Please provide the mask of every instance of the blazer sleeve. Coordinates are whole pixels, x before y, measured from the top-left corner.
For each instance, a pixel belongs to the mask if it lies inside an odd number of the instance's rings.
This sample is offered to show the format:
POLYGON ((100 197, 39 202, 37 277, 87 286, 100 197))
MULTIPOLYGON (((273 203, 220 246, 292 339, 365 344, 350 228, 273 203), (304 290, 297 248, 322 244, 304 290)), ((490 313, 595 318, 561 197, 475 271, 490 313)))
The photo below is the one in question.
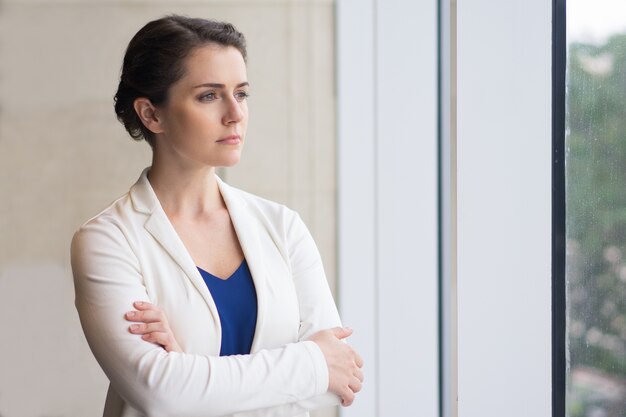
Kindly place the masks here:
MULTIPOLYGON (((342 325, 324 270, 318 249, 309 231, 297 213, 291 212, 286 231, 287 252, 291 271, 296 290, 299 305, 300 319, 299 340, 304 341, 318 331, 342 325)), ((252 413, 245 413, 240 416, 253 417, 284 417, 297 415, 315 409, 339 405, 341 401, 339 397, 333 393, 327 391, 323 394, 317 393, 308 398, 291 403, 252 413)))
POLYGON ((305 340, 318 331, 342 325, 324 270, 320 254, 312 236, 298 214, 294 213, 288 233, 288 249, 291 271, 295 286, 299 303, 300 321, 299 340, 305 340))
MULTIPOLYGON (((267 416, 274 415, 272 409, 289 413, 295 409, 289 404, 305 401, 301 404, 328 391, 328 369, 322 352, 314 342, 302 341, 271 350, 264 350, 248 355, 217 357, 203 355, 169 352, 128 332, 128 323, 124 318, 124 313, 132 308, 132 301, 149 299, 143 281, 139 263, 124 233, 124 229, 112 220, 97 218, 80 229, 72 240, 71 259, 76 295, 75 303, 86 338, 96 358, 116 391, 132 406, 147 416, 215 417, 254 410, 268 410, 267 416)), ((336 312, 325 318, 335 317, 336 312)))

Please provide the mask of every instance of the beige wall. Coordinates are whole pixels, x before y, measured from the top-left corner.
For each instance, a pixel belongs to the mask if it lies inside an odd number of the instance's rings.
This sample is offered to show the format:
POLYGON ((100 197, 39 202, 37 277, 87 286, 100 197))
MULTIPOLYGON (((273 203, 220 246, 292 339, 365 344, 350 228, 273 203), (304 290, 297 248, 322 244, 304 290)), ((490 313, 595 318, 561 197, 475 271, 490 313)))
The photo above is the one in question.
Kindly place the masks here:
POLYGON ((107 382, 85 343, 73 304, 73 288, 69 263, 69 242, 75 229, 128 188, 151 159, 148 145, 132 142, 114 116, 112 103, 124 49, 133 33, 148 20, 173 12, 231 21, 248 36, 251 120, 243 163, 221 174, 227 181, 255 193, 285 203, 299 211, 318 242, 330 281, 335 284, 335 166, 333 1, 263 1, 115 1, 95 0, 73 1, 0 1, 0 230, 0 417, 88 417, 101 415, 107 382))

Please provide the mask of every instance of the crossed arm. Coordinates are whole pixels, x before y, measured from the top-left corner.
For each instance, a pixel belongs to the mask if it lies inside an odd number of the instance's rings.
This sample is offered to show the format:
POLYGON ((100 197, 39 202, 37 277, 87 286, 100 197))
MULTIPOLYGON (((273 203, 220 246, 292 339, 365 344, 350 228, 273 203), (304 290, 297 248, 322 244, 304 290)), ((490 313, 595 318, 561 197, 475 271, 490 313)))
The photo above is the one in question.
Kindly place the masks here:
MULTIPOLYGON (((349 328, 337 327, 320 331, 311 336, 309 340, 313 341, 319 346, 323 353, 329 369, 329 391, 334 393, 340 397, 343 406, 350 406, 355 399, 355 394, 361 390, 364 377, 362 372, 363 360, 350 346, 339 341, 350 336, 353 331, 349 328)), ((148 302, 138 301, 132 304, 135 309, 126 313, 125 318, 135 324, 129 325, 129 332, 140 336, 144 340, 155 344, 170 352, 182 352, 168 323, 166 315, 156 306, 148 302)))

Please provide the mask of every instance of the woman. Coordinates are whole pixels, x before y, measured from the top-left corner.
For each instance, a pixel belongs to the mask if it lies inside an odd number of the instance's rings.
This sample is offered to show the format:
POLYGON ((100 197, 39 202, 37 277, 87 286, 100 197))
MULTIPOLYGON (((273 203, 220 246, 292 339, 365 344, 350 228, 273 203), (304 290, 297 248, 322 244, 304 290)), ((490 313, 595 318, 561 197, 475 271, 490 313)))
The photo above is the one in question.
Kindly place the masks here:
POLYGON ((363 380, 361 357, 342 340, 352 333, 341 326, 313 239, 297 214, 285 207, 228 186, 215 175, 215 167, 234 165, 239 161, 248 121, 245 38, 231 24, 174 16, 151 21, 138 32, 127 47, 115 103, 116 114, 134 139, 145 139, 153 149, 153 161, 128 193, 82 226, 72 241, 72 261, 78 313, 90 347, 111 382, 105 406, 104 416, 304 416, 309 409, 336 404, 350 405, 363 380))

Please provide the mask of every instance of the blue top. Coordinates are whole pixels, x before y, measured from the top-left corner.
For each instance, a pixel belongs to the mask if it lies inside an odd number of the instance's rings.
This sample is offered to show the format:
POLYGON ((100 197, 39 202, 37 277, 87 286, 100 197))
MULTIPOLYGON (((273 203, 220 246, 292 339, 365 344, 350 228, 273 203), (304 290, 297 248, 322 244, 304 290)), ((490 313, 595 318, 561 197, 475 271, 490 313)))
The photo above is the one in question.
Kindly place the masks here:
POLYGON ((214 300, 218 311, 222 330, 222 338, 220 356, 225 356, 250 353, 255 331, 257 316, 257 297, 251 273, 245 259, 234 273, 226 280, 217 277, 198 267, 198 269, 207 285, 214 300))

